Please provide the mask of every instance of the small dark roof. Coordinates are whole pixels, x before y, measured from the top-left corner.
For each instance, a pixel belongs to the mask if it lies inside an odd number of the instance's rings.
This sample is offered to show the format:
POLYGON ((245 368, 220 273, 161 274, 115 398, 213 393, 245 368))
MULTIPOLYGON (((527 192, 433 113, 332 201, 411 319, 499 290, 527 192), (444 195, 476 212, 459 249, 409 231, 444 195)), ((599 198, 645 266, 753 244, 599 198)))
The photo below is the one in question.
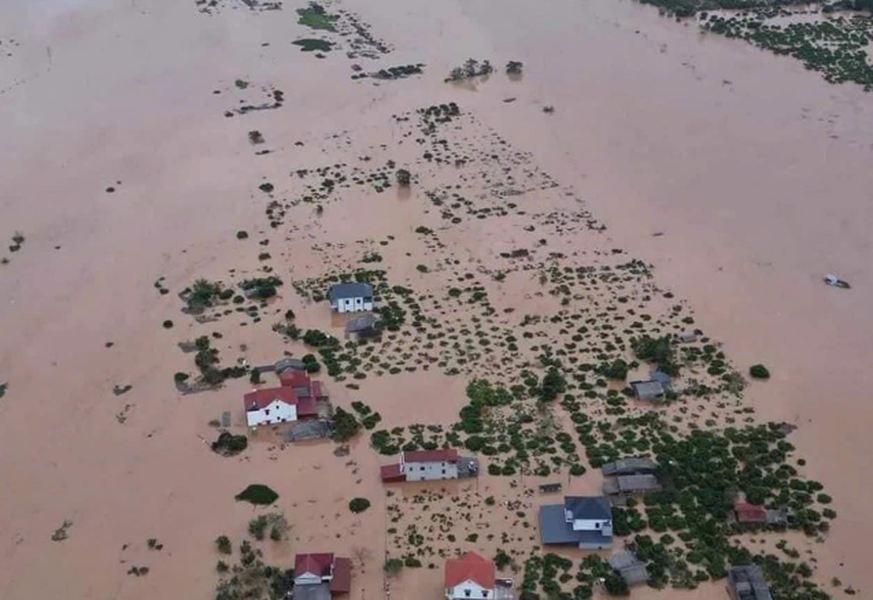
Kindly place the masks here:
POLYGON ((543 544, 571 544, 578 545, 582 538, 582 532, 573 530, 571 525, 567 523, 564 509, 564 505, 557 504, 555 505, 546 505, 540 506, 539 516, 541 540, 543 544))
POLYGON ((275 373, 281 373, 287 370, 305 370, 305 365, 302 360, 293 358, 286 357, 276 362, 274 366, 275 373))
POLYGON ((604 476, 621 475, 633 474, 649 472, 657 470, 658 465, 652 459, 643 457, 630 457, 603 464, 601 468, 604 476))
POLYGON ((772 600, 768 585, 759 566, 754 565, 750 566, 731 567, 728 574, 728 585, 736 591, 736 597, 740 600, 772 600))
POLYGON ((649 492, 661 490, 661 486, 657 479, 654 475, 646 474, 641 475, 627 475, 615 477, 605 480, 602 487, 604 494, 610 495, 617 494, 628 494, 649 492))
POLYGON ((564 508, 572 513, 574 519, 598 520, 603 519, 607 520, 612 518, 612 511, 610 502, 606 497, 600 496, 565 496, 564 508))
POLYGON ((546 493, 549 492, 554 492, 562 490, 562 484, 559 482, 555 483, 548 483, 539 485, 540 492, 546 493))
POLYGON ((355 318, 349 319, 346 325, 346 332, 351 333, 358 333, 373 328, 378 321, 377 316, 372 314, 366 314, 355 318))
POLYGON ((645 582, 649 577, 646 565, 630 552, 626 551, 620 551, 608 559, 610 566, 621 575, 628 585, 632 585, 645 582))
POLYGON ((658 369, 651 373, 651 380, 659 382, 666 386, 670 385, 672 381, 672 377, 659 369, 658 369))
POLYGON ((665 395, 666 391, 663 384, 661 382, 653 380, 647 381, 635 381, 630 384, 636 395, 639 399, 652 399, 659 398, 665 395))
POLYGON ((324 582, 319 584, 299 585, 295 585, 293 589, 293 596, 294 600, 331 600, 331 594, 329 582, 324 582))
POLYGON ((348 298, 367 297, 372 297, 373 293, 371 284, 361 283, 357 283, 342 283, 331 286, 328 292, 328 297, 330 301, 348 298))

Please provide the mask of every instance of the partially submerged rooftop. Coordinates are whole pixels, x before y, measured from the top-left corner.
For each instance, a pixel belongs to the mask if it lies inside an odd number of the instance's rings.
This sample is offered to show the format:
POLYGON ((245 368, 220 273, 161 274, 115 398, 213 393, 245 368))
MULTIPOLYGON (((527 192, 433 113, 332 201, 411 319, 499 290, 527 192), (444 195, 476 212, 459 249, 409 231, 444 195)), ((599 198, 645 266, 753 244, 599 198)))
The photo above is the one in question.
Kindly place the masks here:
POLYGON ((371 298, 373 294, 373 290, 370 284, 358 282, 352 283, 341 283, 331 286, 328 292, 328 297, 331 302, 338 300, 350 298, 371 298))
POLYGON ((658 467, 657 463, 650 458, 640 457, 630 457, 603 464, 601 469, 604 476, 629 475, 651 473, 655 472, 658 467))

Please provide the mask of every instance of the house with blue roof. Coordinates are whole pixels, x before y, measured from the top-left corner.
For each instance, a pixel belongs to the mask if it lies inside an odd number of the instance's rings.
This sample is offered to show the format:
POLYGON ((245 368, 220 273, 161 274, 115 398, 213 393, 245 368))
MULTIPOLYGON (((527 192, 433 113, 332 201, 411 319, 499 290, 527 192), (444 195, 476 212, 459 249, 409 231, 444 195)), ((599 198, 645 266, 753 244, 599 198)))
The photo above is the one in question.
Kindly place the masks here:
POLYGON ((541 540, 544 545, 573 545, 583 549, 597 550, 611 548, 613 535, 612 524, 612 508, 608 498, 601 496, 566 496, 563 504, 545 505, 540 507, 539 516, 541 540))

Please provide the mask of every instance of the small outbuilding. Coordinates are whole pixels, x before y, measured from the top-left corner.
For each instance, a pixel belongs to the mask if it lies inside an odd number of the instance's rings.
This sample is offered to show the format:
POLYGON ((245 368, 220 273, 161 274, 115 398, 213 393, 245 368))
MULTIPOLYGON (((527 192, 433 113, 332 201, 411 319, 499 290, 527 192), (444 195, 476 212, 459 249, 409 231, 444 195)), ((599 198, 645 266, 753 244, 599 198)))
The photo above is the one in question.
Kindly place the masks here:
POLYGON ((629 586, 644 583, 648 580, 649 576, 645 562, 641 561, 632 553, 628 551, 620 551, 609 558, 608 561, 611 567, 618 572, 629 586))
POLYGON ((658 491, 662 489, 661 485, 655 476, 650 474, 643 475, 624 475, 606 479, 603 483, 602 490, 605 495, 612 497, 626 497, 658 491))
POLYGON ((773 600, 767 583, 759 566, 755 565, 745 566, 730 567, 728 574, 727 588, 729 596, 734 600, 773 600))
POLYGON ((631 457, 605 463, 601 466, 602 474, 608 476, 650 474, 654 474, 658 471, 658 466, 656 462, 649 458, 643 457, 631 457))
POLYGON ((328 292, 328 297, 331 309, 339 313, 367 311, 373 310, 373 289, 371 285, 366 283, 354 282, 356 283, 342 283, 331 286, 328 292))
POLYGON ((630 385, 637 400, 656 401, 662 401, 666 399, 667 390, 661 381, 653 380, 631 382, 630 385))

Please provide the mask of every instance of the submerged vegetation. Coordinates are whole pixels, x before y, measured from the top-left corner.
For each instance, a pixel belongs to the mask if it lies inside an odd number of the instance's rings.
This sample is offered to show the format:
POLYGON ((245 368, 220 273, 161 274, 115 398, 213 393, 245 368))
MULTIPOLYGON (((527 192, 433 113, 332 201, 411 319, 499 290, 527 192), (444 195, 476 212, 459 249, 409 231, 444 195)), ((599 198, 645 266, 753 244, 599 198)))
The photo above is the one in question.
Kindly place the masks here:
POLYGON ((262 484, 252 484, 234 497, 238 501, 246 501, 252 504, 259 505, 269 505, 275 502, 280 497, 277 493, 267 486, 262 484))

